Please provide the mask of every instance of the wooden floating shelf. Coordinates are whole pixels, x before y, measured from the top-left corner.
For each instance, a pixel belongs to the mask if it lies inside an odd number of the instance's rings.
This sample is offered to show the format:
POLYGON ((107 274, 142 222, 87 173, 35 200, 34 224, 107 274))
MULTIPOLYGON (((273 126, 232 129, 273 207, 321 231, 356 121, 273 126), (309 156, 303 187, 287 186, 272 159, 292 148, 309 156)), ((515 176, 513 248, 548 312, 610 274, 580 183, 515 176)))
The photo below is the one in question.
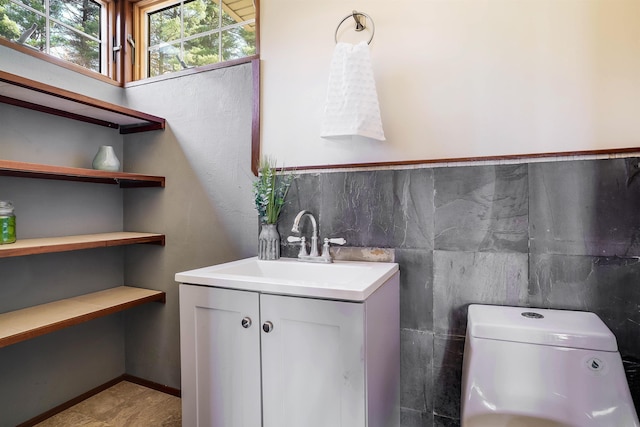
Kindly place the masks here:
POLYGON ((0 71, 0 102, 49 114, 94 124, 111 128, 118 129, 121 134, 133 133, 165 129, 165 119, 69 91, 36 81, 2 71, 0 71))
POLYGON ((161 291, 123 286, 115 288, 74 297, 6 313, 0 314, 0 348, 94 319, 141 305, 150 302, 166 302, 165 293, 161 291))
POLYGON ((116 184, 123 188, 146 187, 165 187, 165 177, 119 172, 110 172, 91 169, 77 168, 47 165, 23 162, 4 160, 0 160, 0 176, 7 176, 59 180, 87 182, 97 183, 116 184))
POLYGON ((135 232, 113 232, 94 234, 45 238, 23 239, 18 239, 15 243, 0 245, 0 258, 70 251, 77 250, 136 244, 140 244, 144 243, 161 245, 165 245, 165 236, 162 234, 135 232))

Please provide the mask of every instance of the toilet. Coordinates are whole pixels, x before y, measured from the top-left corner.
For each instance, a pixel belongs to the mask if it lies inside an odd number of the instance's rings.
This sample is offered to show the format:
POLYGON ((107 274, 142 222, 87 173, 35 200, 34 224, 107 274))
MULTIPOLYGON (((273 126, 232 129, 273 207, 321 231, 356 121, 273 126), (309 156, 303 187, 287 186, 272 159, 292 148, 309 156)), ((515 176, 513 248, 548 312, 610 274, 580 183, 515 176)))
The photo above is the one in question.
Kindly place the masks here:
POLYGON ((640 427, 625 375, 615 337, 597 315, 588 312, 482 305, 469 305, 462 380, 461 421, 463 427, 640 427))

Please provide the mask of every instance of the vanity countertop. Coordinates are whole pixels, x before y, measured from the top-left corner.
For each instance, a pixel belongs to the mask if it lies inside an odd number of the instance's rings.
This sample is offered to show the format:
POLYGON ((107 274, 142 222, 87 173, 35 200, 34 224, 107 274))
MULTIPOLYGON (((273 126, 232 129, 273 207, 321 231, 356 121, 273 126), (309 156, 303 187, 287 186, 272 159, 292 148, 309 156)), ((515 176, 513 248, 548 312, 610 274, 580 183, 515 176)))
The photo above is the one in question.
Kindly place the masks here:
POLYGON ((339 261, 327 264, 301 262, 293 258, 283 258, 273 261, 261 260, 254 257, 178 273, 175 276, 176 282, 266 293, 351 301, 363 301, 391 277, 399 271, 398 264, 383 262, 339 261))

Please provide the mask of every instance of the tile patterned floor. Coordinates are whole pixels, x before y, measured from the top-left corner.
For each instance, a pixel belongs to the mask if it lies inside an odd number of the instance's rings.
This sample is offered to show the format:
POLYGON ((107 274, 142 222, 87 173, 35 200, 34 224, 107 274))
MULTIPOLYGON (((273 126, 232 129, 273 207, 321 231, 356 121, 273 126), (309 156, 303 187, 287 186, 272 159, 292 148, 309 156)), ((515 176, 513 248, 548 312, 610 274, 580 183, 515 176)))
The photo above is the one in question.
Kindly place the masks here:
POLYGON ((180 398, 154 390, 127 381, 123 381, 36 425, 36 427, 140 427, 181 427, 181 402, 180 398))

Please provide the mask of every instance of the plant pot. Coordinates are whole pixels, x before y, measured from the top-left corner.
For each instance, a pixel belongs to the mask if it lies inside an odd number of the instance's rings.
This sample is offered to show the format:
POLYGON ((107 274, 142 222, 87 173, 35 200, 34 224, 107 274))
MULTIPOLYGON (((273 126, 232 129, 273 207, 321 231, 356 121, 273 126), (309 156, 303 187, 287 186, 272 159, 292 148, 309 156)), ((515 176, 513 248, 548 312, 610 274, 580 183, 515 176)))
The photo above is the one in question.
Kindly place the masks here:
POLYGON ((258 252, 258 258, 261 260, 276 260, 280 258, 280 236, 277 229, 277 224, 262 224, 262 225, 258 240, 259 245, 258 252))

